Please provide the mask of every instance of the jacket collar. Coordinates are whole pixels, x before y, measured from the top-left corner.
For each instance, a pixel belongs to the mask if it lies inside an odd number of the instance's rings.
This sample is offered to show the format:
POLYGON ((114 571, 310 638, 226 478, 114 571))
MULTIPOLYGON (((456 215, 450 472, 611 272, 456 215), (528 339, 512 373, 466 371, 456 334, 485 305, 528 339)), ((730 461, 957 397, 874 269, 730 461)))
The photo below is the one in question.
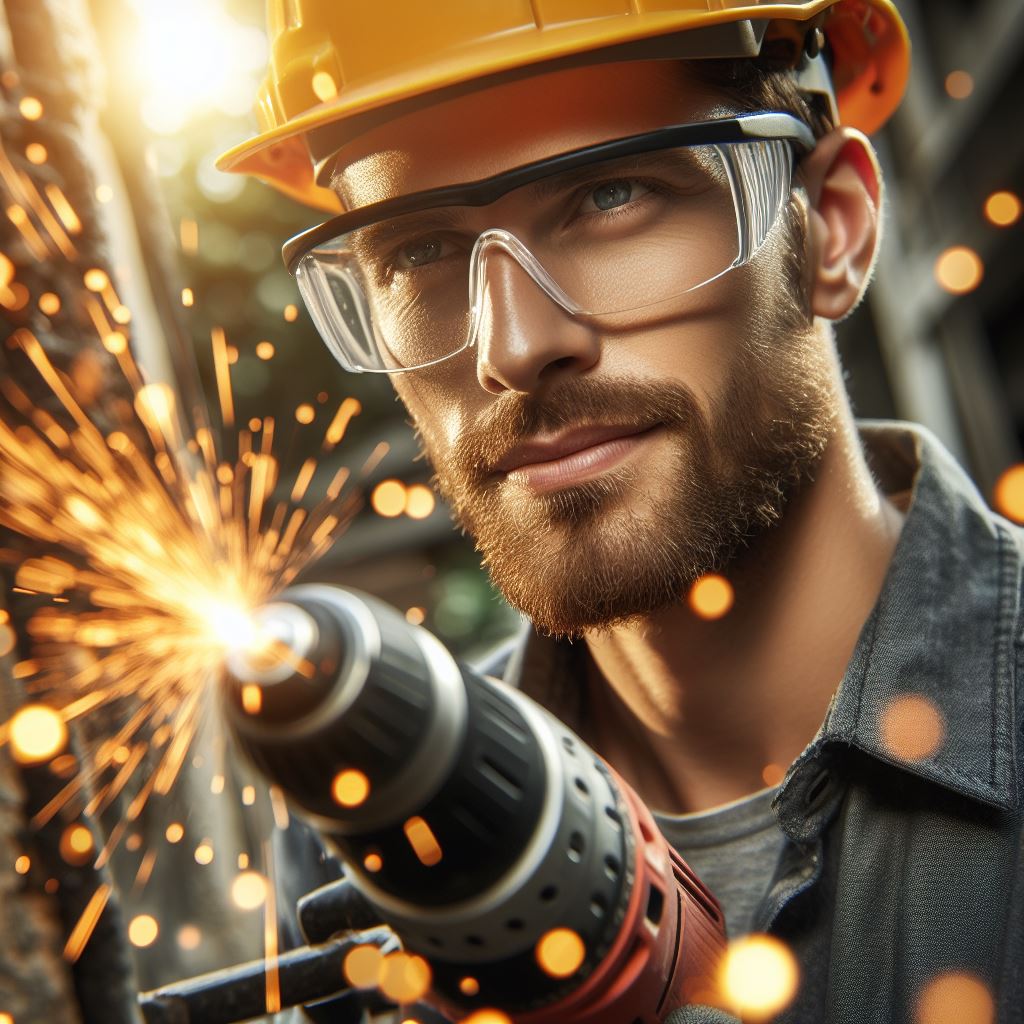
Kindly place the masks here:
POLYGON ((912 482, 912 501, 879 598, 863 628, 852 657, 817 738, 789 771, 780 795, 780 815, 806 783, 810 766, 826 748, 846 743, 883 762, 991 806, 1011 811, 1017 804, 1015 748, 1014 639, 1020 621, 1021 563, 1020 532, 990 511, 965 473, 930 431, 903 423, 863 422, 859 428, 872 468, 887 494, 912 482))

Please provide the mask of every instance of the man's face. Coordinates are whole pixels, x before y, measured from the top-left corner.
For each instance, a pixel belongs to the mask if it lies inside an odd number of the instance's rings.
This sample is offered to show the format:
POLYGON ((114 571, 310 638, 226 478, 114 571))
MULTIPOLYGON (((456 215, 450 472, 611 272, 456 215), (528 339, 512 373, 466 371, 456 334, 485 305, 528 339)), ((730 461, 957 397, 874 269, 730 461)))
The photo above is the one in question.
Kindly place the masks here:
MULTIPOLYGON (((617 316, 612 326, 569 316, 508 256, 488 259, 485 313, 476 348, 394 379, 459 524, 472 535, 498 588, 542 630, 570 636, 629 620, 679 602, 697 577, 722 568, 752 537, 778 519, 787 494, 814 471, 830 435, 832 414, 828 360, 805 312, 788 224, 779 223, 772 239, 751 263, 653 313, 617 316)), ((725 113, 712 94, 684 82, 678 67, 655 62, 581 69, 512 83, 404 117, 362 138, 342 155, 339 185, 350 206, 488 174, 583 145, 725 113)), ((487 211, 502 221, 478 225, 528 232, 532 211, 514 198, 487 211)), ((670 272, 678 254, 669 245, 651 274, 670 272)))

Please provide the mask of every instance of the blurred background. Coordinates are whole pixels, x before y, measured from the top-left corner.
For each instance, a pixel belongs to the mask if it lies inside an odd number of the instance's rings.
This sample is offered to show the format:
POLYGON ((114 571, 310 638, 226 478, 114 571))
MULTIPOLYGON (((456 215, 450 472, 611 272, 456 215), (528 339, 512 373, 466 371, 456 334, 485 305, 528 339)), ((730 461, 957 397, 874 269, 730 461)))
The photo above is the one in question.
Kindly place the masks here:
MULTIPOLYGON (((256 436, 273 420, 284 497, 306 459, 319 457, 316 481, 304 499, 311 507, 340 467, 364 467, 365 505, 348 530, 303 579, 334 581, 374 592, 432 630, 460 655, 474 657, 514 630, 518 618, 494 593, 469 542, 458 534, 432 490, 411 431, 385 377, 344 374, 323 347, 279 258, 280 244, 318 218, 258 181, 218 173, 213 160, 255 130, 251 106, 267 57, 262 0, 8 0, 0 3, 0 60, 5 142, 14 162, 58 190, 45 192, 61 218, 58 195, 67 197, 86 230, 101 224, 94 256, 117 284, 130 314, 133 348, 139 363, 157 379, 175 380, 186 409, 218 408, 215 339, 226 347, 237 422, 256 436), (341 444, 321 457, 323 433, 346 397, 360 403, 341 444)), ((1024 522, 1024 217, 1024 5, 1018 0, 897 0, 914 44, 911 84, 900 111, 877 140, 888 189, 884 247, 868 299, 837 331, 857 415, 914 420, 932 429, 971 473, 983 495, 1005 513, 1024 522)), ((179 901, 159 940, 151 928, 132 937, 141 983, 151 986, 260 953, 263 936, 255 911, 262 900, 227 899, 237 871, 230 856, 179 891, 172 859, 161 861, 148 892, 125 893, 127 917, 164 920, 179 901), (201 904, 219 892, 219 911, 201 904)), ((71 326, 59 323, 47 269, 27 259, 16 282, 0 281, 0 311, 12 325, 32 317, 48 350, 65 357, 75 382, 110 400, 119 387, 107 377, 100 345, 89 362, 71 326)), ((207 736, 179 801, 181 819, 201 841, 177 865, 206 865, 240 831, 259 833, 264 825, 241 825, 240 806, 226 815, 193 797, 224 792, 226 779, 207 736)), ((154 842, 176 843, 166 816, 147 825, 139 856, 154 842)), ((227 781, 246 803, 247 777, 227 781)))

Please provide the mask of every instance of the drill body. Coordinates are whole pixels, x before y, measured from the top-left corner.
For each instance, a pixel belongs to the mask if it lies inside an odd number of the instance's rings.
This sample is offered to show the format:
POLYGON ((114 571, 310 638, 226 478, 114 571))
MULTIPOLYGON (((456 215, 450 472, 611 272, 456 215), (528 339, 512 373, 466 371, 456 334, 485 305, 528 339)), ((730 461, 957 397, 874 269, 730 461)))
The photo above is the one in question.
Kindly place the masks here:
POLYGON ((261 627, 271 635, 277 657, 233 657, 226 694, 227 718, 241 748, 272 783, 277 784, 341 856, 353 883, 410 950, 428 959, 432 970, 431 1003, 455 1020, 481 1007, 497 1007, 519 1024, 653 1024, 688 1002, 714 1002, 715 972, 724 944, 723 917, 716 901, 659 833, 649 811, 627 785, 567 727, 524 695, 460 666, 432 634, 406 622, 396 610, 366 595, 322 585, 294 587, 260 613, 261 627))

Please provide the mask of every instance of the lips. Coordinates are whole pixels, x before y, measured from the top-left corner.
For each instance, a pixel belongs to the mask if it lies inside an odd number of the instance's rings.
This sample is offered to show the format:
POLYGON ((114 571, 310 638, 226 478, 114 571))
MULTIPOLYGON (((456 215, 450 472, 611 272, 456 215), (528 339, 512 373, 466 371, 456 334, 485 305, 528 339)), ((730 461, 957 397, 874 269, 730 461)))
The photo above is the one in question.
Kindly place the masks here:
POLYGON ((534 440, 517 445, 494 467, 494 471, 507 473, 534 464, 554 461, 614 439, 629 437, 649 430, 650 426, 628 427, 620 425, 578 428, 557 435, 549 440, 534 440))

